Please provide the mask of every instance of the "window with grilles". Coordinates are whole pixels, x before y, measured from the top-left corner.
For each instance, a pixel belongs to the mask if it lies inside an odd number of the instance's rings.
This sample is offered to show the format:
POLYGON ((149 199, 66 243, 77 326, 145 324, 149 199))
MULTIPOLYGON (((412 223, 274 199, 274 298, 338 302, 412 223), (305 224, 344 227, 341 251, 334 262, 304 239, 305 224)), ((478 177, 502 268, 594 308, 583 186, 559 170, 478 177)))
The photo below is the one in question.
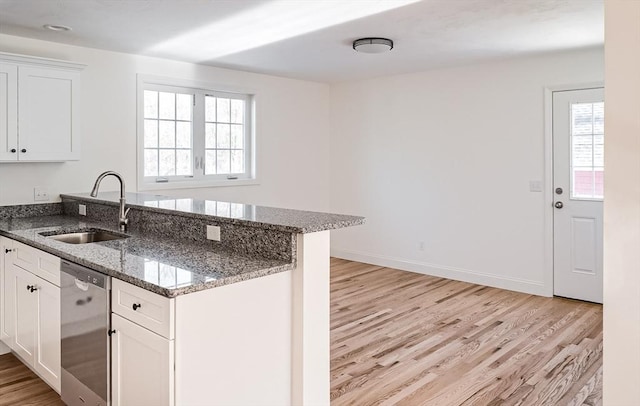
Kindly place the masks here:
POLYGON ((206 186, 241 180, 250 180, 255 178, 252 124, 253 96, 248 94, 234 93, 142 82, 140 91, 139 136, 139 177, 142 182, 142 190, 147 185, 172 184, 165 187, 196 187, 200 184, 206 186))

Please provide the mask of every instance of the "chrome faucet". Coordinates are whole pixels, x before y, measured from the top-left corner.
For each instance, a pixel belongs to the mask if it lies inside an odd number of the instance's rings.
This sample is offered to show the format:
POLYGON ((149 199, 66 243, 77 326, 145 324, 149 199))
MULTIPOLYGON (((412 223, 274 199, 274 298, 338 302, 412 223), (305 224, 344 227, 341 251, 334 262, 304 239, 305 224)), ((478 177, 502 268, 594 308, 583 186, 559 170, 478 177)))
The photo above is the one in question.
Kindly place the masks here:
POLYGON ((95 182, 92 190, 90 194, 91 197, 97 197, 99 186, 102 180, 107 176, 111 175, 115 177, 119 180, 120 184, 120 196, 119 203, 120 201, 119 212, 119 228, 121 232, 125 232, 127 228, 128 222, 127 215, 129 212, 130 208, 125 210, 125 206, 126 202, 125 197, 125 184, 124 180, 121 175, 113 171, 106 171, 99 175, 95 182))

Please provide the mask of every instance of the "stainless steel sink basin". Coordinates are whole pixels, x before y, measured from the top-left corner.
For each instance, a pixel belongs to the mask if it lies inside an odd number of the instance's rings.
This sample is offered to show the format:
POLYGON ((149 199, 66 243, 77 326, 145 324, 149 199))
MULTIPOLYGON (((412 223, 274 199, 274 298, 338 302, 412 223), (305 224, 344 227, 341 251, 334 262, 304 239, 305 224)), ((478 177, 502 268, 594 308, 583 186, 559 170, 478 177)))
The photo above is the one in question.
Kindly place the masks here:
POLYGON ((48 238, 71 244, 84 244, 97 242, 114 240, 128 238, 128 236, 111 232, 106 230, 92 229, 75 232, 71 232, 62 234, 56 234, 42 233, 40 234, 48 238))

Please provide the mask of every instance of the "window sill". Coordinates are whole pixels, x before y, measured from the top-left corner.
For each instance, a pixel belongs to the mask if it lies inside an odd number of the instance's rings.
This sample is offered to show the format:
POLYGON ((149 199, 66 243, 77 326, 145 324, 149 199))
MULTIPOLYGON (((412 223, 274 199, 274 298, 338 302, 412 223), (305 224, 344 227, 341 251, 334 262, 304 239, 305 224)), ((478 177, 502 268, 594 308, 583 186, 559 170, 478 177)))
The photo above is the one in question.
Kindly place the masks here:
POLYGON ((238 179, 236 180, 226 180, 204 181, 178 181, 162 183, 151 183, 139 182, 138 187, 138 191, 148 191, 162 190, 183 189, 207 188, 216 187, 225 187, 244 186, 259 185, 260 183, 258 179, 238 179))

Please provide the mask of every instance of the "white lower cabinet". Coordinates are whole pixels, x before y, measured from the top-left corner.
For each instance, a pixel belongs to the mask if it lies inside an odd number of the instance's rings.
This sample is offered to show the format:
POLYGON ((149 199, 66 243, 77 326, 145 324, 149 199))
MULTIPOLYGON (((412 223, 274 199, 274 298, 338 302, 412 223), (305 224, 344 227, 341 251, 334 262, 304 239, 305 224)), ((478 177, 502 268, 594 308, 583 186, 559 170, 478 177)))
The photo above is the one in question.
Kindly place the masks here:
MULTIPOLYGON (((16 249, 27 247, 20 243, 3 238, 2 243, 1 259, 2 265, 0 278, 2 295, 0 300, 1 306, 0 339, 22 358, 25 363, 33 369, 54 389, 59 392, 61 385, 61 374, 60 293, 59 287, 27 270, 15 265, 15 255, 16 249)), ((50 254, 41 253, 45 256, 50 254)))
POLYGON ((8 270, 12 276, 10 285, 13 289, 15 330, 14 343, 13 349, 21 358, 32 366, 45 381, 56 390, 60 391, 61 380, 60 376, 61 368, 60 356, 61 352, 60 317, 60 288, 18 267, 12 266, 8 270))
POLYGON ((169 406, 174 404, 174 341, 167 339, 112 312, 112 329, 116 331, 112 336, 112 406, 126 406, 130 405, 143 406, 169 406))
POLYGON ((0 237, 0 339, 8 346, 13 349, 13 340, 15 332, 15 328, 13 320, 13 299, 12 274, 6 271, 11 265, 10 254, 12 247, 12 240, 8 239, 4 237, 0 237))

